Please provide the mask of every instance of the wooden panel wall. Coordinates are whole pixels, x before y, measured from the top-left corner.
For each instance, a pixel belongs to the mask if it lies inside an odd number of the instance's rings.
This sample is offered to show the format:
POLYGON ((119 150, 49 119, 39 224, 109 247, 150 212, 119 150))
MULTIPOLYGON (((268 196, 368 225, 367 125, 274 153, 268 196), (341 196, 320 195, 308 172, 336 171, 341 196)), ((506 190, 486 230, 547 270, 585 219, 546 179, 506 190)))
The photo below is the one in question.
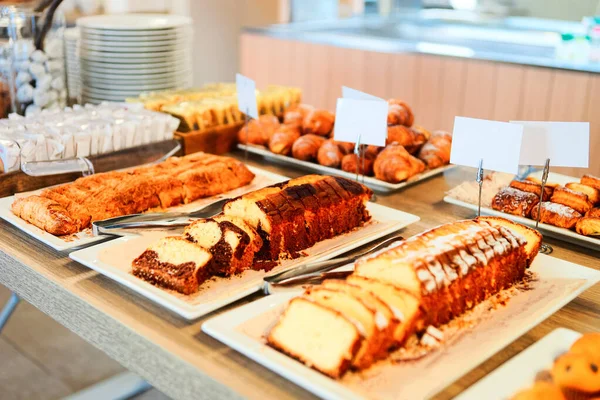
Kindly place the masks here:
POLYGON ((403 99, 412 106, 416 116, 416 123, 430 129, 452 130, 456 115, 501 120, 589 121, 591 125, 591 153, 589 169, 552 169, 558 172, 579 176, 589 172, 600 176, 600 112, 595 111, 600 103, 600 75, 543 68, 437 56, 400 53, 394 54, 365 51, 272 38, 244 33, 240 39, 240 71, 255 79, 259 88, 271 83, 297 86, 303 89, 304 101, 319 107, 334 110, 343 85, 386 98, 394 97, 403 99))

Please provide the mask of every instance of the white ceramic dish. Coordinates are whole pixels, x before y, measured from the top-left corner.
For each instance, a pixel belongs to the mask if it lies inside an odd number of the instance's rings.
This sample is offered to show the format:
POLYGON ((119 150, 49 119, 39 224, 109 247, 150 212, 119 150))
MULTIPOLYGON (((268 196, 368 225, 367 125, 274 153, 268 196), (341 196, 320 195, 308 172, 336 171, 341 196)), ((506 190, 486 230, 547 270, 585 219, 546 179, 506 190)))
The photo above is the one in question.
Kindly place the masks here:
POLYGON ((124 48, 135 47, 143 47, 154 48, 158 46, 173 46, 188 45, 192 43, 190 39, 184 36, 180 37, 168 38, 157 37, 157 40, 145 40, 143 37, 135 40, 128 40, 121 37, 104 37, 101 39, 93 39, 86 36, 85 38, 81 38, 79 42, 82 46, 89 47, 89 46, 110 47, 120 47, 124 48))
POLYGON ((112 46, 109 42, 105 45, 92 45, 85 43, 81 43, 80 48, 80 53, 85 54, 91 52, 97 52, 103 54, 117 55, 126 54, 134 54, 136 55, 145 54, 149 52, 165 52, 186 51, 189 49, 189 45, 184 43, 178 44, 171 44, 151 46, 134 46, 122 47, 112 46))
POLYGON ((492 372, 455 398, 455 400, 478 400, 482 399, 497 400, 509 399, 519 391, 531 387, 534 383, 536 374, 540 371, 549 369, 553 365, 555 358, 569 350, 570 346, 582 335, 578 332, 563 328, 558 328, 511 359, 492 372))
POLYGON ((186 77, 161 82, 161 81, 154 82, 156 81, 139 82, 115 81, 108 83, 105 81, 91 80, 88 78, 82 77, 81 79, 82 85, 91 91, 96 89, 109 91, 111 92, 116 91, 119 93, 131 91, 157 91, 170 89, 178 87, 184 87, 189 79, 186 77))
POLYGON ((87 70, 82 72, 82 77, 92 80, 111 82, 122 80, 129 82, 144 81, 152 81, 152 82, 173 80, 190 74, 191 70, 183 70, 174 72, 156 73, 152 74, 148 73, 128 74, 108 73, 100 73, 93 71, 87 70))
POLYGON ((168 51, 152 53, 145 53, 141 54, 135 53, 108 53, 83 49, 85 48, 80 48, 80 54, 82 59, 94 61, 107 62, 117 62, 121 61, 124 63, 134 63, 157 62, 177 60, 180 61, 189 58, 189 54, 186 58, 186 53, 187 49, 179 49, 175 51, 168 51))
POLYGON ((81 29, 80 35, 81 39, 85 39, 101 41, 108 40, 123 40, 128 42, 143 41, 151 42, 156 41, 174 40, 187 39, 191 37, 193 30, 189 28, 177 28, 179 29, 163 30, 158 30, 137 31, 135 35, 132 35, 131 32, 104 30, 81 29))
MULTIPOLYGON (((263 146, 238 144, 238 148, 263 157, 268 160, 279 164, 298 167, 304 170, 324 174, 341 176, 350 179, 356 179, 356 174, 347 172, 340 169, 323 166, 317 163, 299 160, 289 156, 275 154, 263 146)), ((452 165, 449 165, 439 168, 427 171, 412 177, 404 182, 394 184, 377 179, 374 177, 364 177, 364 184, 374 190, 381 192, 393 192, 412 185, 419 182, 442 173, 447 170, 456 167, 452 165)), ((361 177, 361 183, 363 178, 361 177)))
MULTIPOLYGON (((90 229, 68 237, 61 237, 53 235, 29 223, 14 215, 10 209, 15 197, 15 196, 0 198, 0 217, 25 233, 58 251, 62 251, 76 248, 100 241, 106 240, 106 237, 100 236, 93 236, 90 229)), ((235 197, 252 190, 256 190, 265 186, 289 179, 285 177, 258 168, 247 166, 256 176, 254 180, 251 184, 224 194, 230 197, 235 197)), ((224 197, 224 195, 201 199, 189 204, 168 209, 175 211, 193 211, 219 199, 224 197)), ((40 191, 26 193, 29 194, 34 194, 40 191)))
MULTIPOLYGON (((289 300, 298 293, 275 294, 224 313, 202 324, 203 331, 260 364, 321 398, 330 399, 418 399, 429 398, 503 348, 551 315, 577 296, 600 280, 600 272, 548 256, 540 254, 530 268, 538 274, 539 279, 532 290, 521 291, 510 299, 505 306, 487 313, 487 317, 454 339, 440 350, 418 360, 407 363, 381 362, 360 374, 350 372, 342 380, 336 381, 318 372, 266 345, 264 335, 275 322, 289 300)), ((477 399, 489 399, 488 395, 477 399)))
POLYGON ((152 73, 153 70, 157 73, 165 71, 179 71, 188 67, 180 61, 162 61, 154 63, 111 63, 95 61, 90 61, 82 59, 80 61, 82 69, 100 72, 106 71, 107 73, 113 71, 117 73, 135 73, 135 71, 144 71, 140 73, 152 73))
MULTIPOLYGON (((187 319, 195 319, 253 293, 262 290, 265 271, 245 271, 242 275, 226 279, 218 278, 208 284, 207 288, 194 295, 186 296, 172 291, 159 288, 132 275, 131 271, 131 261, 142 253, 158 237, 166 236, 174 232, 163 232, 151 237, 124 237, 69 254, 72 259, 120 283, 177 314, 187 319), (118 258, 112 255, 118 253, 118 258)), ((368 207, 373 219, 364 226, 346 234, 320 242, 304 251, 307 256, 291 260, 285 260, 272 271, 288 269, 303 263, 331 258, 384 236, 419 220, 417 216, 369 202, 368 207)))
POLYGON ((126 14, 122 15, 103 15, 84 17, 77 19, 77 26, 86 29, 106 30, 127 31, 152 30, 179 28, 180 27, 191 26, 192 21, 189 17, 172 15, 158 14, 126 14))

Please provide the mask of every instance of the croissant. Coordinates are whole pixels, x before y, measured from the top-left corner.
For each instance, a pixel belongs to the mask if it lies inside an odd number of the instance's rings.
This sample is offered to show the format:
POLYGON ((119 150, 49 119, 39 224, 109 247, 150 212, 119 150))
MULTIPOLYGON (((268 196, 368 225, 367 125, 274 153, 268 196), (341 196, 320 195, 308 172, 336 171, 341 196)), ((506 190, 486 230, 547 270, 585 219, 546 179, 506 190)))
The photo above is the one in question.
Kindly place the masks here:
POLYGON ((321 136, 325 136, 329 135, 333 128, 335 118, 334 114, 329 111, 325 110, 311 110, 306 116, 303 121, 302 125, 304 134, 316 134, 321 136))
POLYGON ((452 134, 444 131, 435 131, 429 140, 421 149, 418 154, 418 158, 425 162, 428 168, 431 169, 437 168, 447 164, 450 162, 450 156, 452 140, 452 134))
POLYGON ((253 119, 238 131, 238 141, 243 144, 250 143, 248 144, 267 145, 271 136, 280 125, 279 120, 274 115, 262 115, 257 119, 253 119))
POLYGON ((388 125, 403 125, 409 127, 413 126, 414 119, 414 115, 411 109, 407 104, 402 101, 395 99, 388 99, 388 116, 387 121, 388 125))
POLYGON ((321 146, 318 151, 317 158, 319 164, 329 167, 339 168, 344 154, 341 150, 338 143, 328 138, 321 146))
POLYGON ((303 104, 297 104, 299 105, 289 108, 284 114, 283 123, 289 125, 297 125, 301 127, 304 119, 308 113, 315 109, 314 107, 309 105, 303 104))
POLYGON ((395 143, 387 146, 384 150, 380 152, 375 161, 374 166, 374 173, 377 178, 392 183, 398 183, 408 179, 414 175, 419 173, 425 170, 425 164, 419 159, 414 157, 401 145, 395 143))
POLYGON ((320 136, 311 134, 307 134, 298 138, 292 145, 292 156, 297 159, 305 161, 309 161, 313 160, 317 158, 317 154, 321 146, 326 139, 320 136))
POLYGON ((271 152, 284 155, 289 155, 292 149, 294 143, 300 136, 300 130, 298 126, 294 125, 281 125, 277 131, 272 135, 269 141, 269 148, 271 152))
POLYGON ((386 144, 396 143, 402 146, 411 154, 418 152, 420 148, 424 145, 427 140, 427 131, 421 128, 415 129, 400 125, 395 125, 393 126, 388 126, 388 135, 386 144))
POLYGON ((341 167, 344 171, 353 173, 357 173, 369 176, 373 175, 373 168, 374 160, 371 158, 364 157, 360 159, 356 154, 348 154, 342 157, 341 167))

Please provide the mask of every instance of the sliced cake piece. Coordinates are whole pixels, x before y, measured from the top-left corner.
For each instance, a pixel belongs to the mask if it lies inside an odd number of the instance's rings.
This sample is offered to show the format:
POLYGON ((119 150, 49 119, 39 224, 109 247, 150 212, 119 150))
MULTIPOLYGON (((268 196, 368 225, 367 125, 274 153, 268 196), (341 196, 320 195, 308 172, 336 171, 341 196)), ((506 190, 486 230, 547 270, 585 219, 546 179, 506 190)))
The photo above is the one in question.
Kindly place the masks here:
POLYGON ((318 304, 305 298, 299 297, 291 301, 277 323, 268 334, 267 341, 270 345, 295 358, 309 366, 333 378, 339 378, 346 372, 355 356, 361 346, 362 337, 354 323, 335 310, 318 304))
POLYGON ((187 295, 197 292, 201 283, 210 277, 210 272, 206 268, 212 257, 208 251, 181 237, 165 237, 154 243, 132 262, 132 273, 136 276, 158 286, 174 290, 187 295))
MULTIPOLYGON (((250 240, 247 251, 252 251, 254 257, 258 251, 262 248, 263 244, 263 240, 255 229, 242 219, 237 217, 224 215, 225 214, 220 214, 212 218, 216 221, 221 222, 227 222, 233 224, 244 231, 249 236, 250 240)), ((254 263, 252 263, 251 267, 254 267, 254 263)))
POLYGON ((422 315, 417 297, 406 291, 389 284, 384 283, 376 280, 355 275, 350 275, 346 280, 349 284, 358 286, 375 294, 385 302, 392 311, 395 317, 399 321, 394 330, 393 336, 394 340, 393 347, 401 346, 415 330, 422 330, 422 315))
POLYGON ((316 303, 334 310, 341 313, 354 323, 364 339, 358 352, 352 361, 352 366, 359 369, 363 369, 368 367, 375 361, 375 357, 378 353, 381 347, 381 343, 384 339, 385 329, 381 329, 377 326, 376 317, 376 310, 367 306, 361 299, 356 297, 349 293, 341 291, 319 287, 308 289, 303 297, 316 303))
POLYGON ((381 346, 374 356, 378 359, 386 357, 388 353, 388 349, 394 344, 394 332, 400 321, 395 316, 390 307, 378 296, 372 292, 359 286, 351 284, 343 280, 326 280, 319 286, 328 289, 342 291, 351 295, 362 301, 368 307, 375 310, 375 317, 377 329, 382 331, 382 337, 381 346))
POLYGON ((187 226, 184 231, 184 236, 189 240, 201 247, 209 251, 212 255, 212 260, 210 266, 210 271, 213 275, 222 276, 230 276, 243 271, 252 267, 254 256, 257 250, 256 243, 251 241, 250 237, 243 229, 229 221, 220 221, 210 218, 208 219, 200 219, 187 226))

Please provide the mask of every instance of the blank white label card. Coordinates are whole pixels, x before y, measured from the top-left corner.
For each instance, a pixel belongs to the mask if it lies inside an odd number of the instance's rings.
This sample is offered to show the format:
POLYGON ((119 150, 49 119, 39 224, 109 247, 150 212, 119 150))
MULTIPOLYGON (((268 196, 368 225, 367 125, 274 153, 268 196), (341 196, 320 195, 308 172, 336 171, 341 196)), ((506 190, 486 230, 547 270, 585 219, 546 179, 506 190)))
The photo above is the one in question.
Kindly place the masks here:
POLYGON ((557 167, 572 167, 589 168, 589 131, 590 127, 588 122, 554 122, 532 121, 511 121, 511 123, 523 126, 523 136, 520 159, 520 164, 538 166, 545 165, 546 159, 550 159, 550 165, 557 167))
POLYGON ((477 168, 481 159, 483 162, 483 169, 516 174, 518 171, 523 129, 521 125, 503 122, 462 117, 455 117, 450 163, 477 168))
POLYGON ((342 97, 344 98, 360 100, 382 101, 385 102, 385 100, 381 98, 372 95, 361 91, 344 86, 342 88, 342 97))
POLYGON ((341 98, 337 101, 335 125, 334 128, 334 140, 339 141, 350 142, 364 144, 379 146, 385 146, 387 135, 387 119, 388 107, 387 102, 341 98))
POLYGON ((253 80, 238 73, 236 76, 236 87, 239 111, 255 119, 258 119, 258 113, 256 97, 256 86, 253 80))

